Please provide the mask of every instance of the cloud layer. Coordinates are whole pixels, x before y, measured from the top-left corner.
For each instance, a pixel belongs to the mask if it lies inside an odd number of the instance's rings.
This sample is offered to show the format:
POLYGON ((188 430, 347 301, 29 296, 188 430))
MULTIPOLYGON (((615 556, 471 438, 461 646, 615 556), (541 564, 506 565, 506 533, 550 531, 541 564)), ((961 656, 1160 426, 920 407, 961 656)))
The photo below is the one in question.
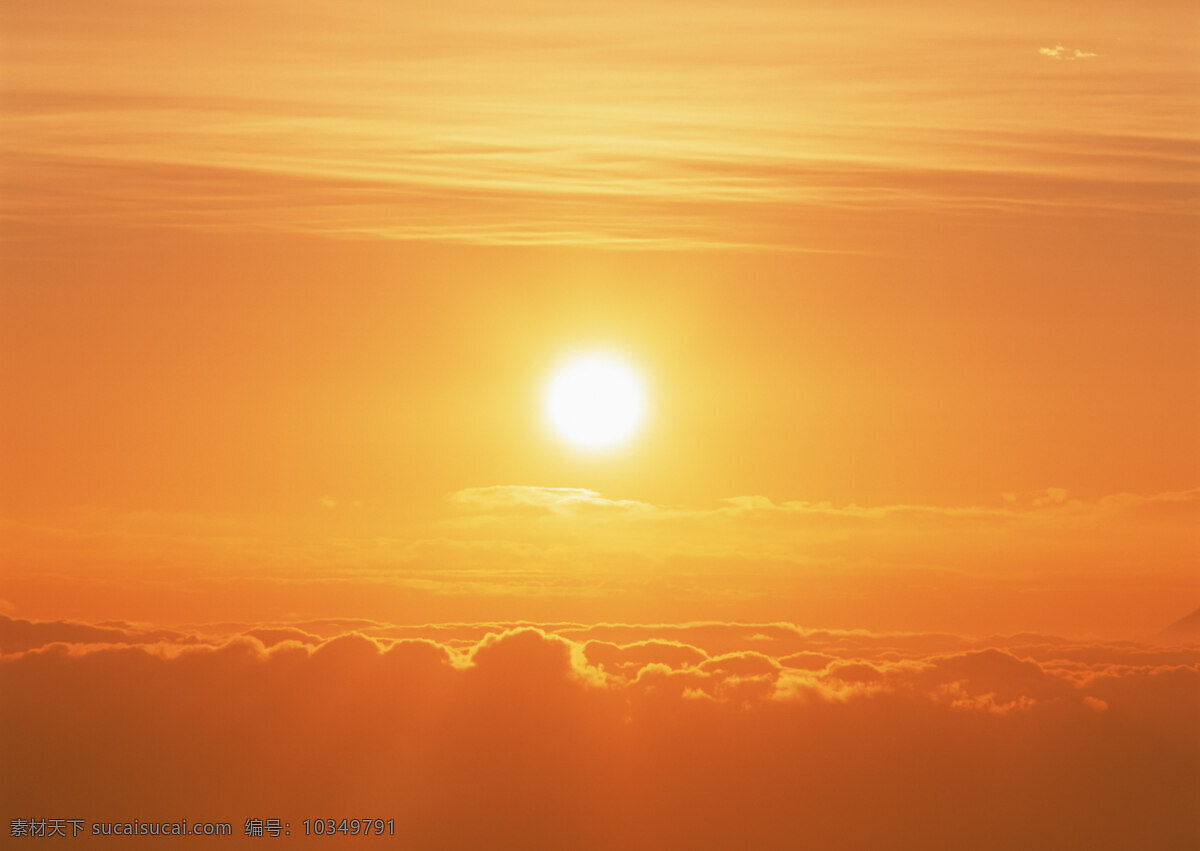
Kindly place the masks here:
POLYGON ((301 529, 271 543, 248 522, 161 512, 76 512, 62 518, 60 526, 0 523, 13 599, 83 619, 98 611, 120 611, 125 617, 189 620, 201 611, 220 618, 288 617, 340 610, 378 618, 578 620, 798 619, 820 625, 978 633, 1032 629, 1126 637, 1147 636, 1177 615, 1172 600, 1194 593, 1197 562, 1194 533, 1200 496, 1196 489, 1142 495, 1123 493, 1083 501, 1060 487, 1005 495, 991 506, 844 505, 740 496, 700 509, 613 498, 588 489, 497 486, 459 490, 446 498, 447 514, 404 538, 394 533, 395 518, 385 514, 374 527, 301 529), (73 608, 63 609, 65 577, 88 592, 73 608), (150 582, 154 594, 137 593, 150 582))
MULTIPOLYGON (((756 246, 795 250, 873 250, 875 241, 850 237, 877 213, 1072 213, 1194 209, 1196 156, 1183 106, 1193 95, 1194 45, 1183 36, 1190 20, 1161 5, 1150 28, 1133 27, 1123 6, 1098 4, 1087 22, 1045 4, 985 4, 961 21, 932 5, 923 11, 839 10, 765 3, 688 7, 686 27, 672 6, 584 2, 550 16, 534 4, 503 10, 468 0, 427 12, 379 6, 314 4, 304 13, 272 0, 231 18, 225 5, 206 0, 169 13, 125 1, 103 16, 81 3, 54 10, 10 3, 3 25, 13 35, 6 60, 6 141, 12 150, 6 216, 29 223, 97 221, 467 243, 687 248, 699 245, 756 246), (1107 46, 1120 31, 1123 56, 1070 77, 1038 72, 1023 45, 1067 28, 1107 46)), ((1095 53, 1056 45, 1039 51, 1055 61, 1091 58, 1095 53)))
POLYGON ((1200 760, 1200 647, 1081 643, 1037 634, 970 640, 948 635, 813 631, 786 624, 457 624, 405 626, 370 621, 201 626, 159 631, 119 624, 34 623, 0 620, 0 723, 9 769, 4 774, 5 817, 228 820, 279 817, 298 829, 303 818, 371 816, 397 819, 397 835, 410 847, 614 848, 969 847, 980 848, 1184 848, 1200 839, 1193 811, 1200 760))

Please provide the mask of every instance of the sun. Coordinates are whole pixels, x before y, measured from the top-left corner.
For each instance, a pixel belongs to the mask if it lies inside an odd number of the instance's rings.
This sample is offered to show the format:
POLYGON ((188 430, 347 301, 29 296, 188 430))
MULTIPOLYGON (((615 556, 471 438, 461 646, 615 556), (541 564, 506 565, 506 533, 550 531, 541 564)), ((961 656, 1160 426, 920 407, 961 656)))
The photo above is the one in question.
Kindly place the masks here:
POLYGON ((546 386, 544 394, 544 411, 549 425, 559 437, 575 447, 586 449, 607 449, 623 443, 635 433, 643 419, 646 405, 643 387, 636 371, 620 357, 606 352, 591 352, 574 356, 561 364, 553 373, 546 386))

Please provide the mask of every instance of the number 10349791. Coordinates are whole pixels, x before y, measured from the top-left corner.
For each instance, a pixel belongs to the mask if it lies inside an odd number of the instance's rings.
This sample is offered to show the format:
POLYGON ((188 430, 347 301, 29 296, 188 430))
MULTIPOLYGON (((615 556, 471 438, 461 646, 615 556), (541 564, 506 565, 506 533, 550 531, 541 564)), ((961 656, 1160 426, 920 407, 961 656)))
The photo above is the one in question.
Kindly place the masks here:
POLYGON ((345 819, 326 818, 324 819, 303 819, 304 835, 317 836, 393 836, 395 832, 395 819, 361 818, 345 819))

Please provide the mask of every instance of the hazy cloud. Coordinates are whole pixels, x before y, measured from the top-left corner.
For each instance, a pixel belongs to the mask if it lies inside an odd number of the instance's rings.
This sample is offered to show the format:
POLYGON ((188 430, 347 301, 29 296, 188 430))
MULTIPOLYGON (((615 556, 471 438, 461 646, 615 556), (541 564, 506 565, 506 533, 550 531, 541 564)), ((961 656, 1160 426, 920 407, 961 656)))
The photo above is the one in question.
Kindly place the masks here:
POLYGON ((172 630, 158 629, 140 629, 131 625, 118 623, 99 625, 93 625, 69 621, 41 622, 11 618, 0 614, 0 653, 12 653, 37 648, 56 643, 88 645, 180 643, 195 643, 199 640, 196 636, 172 630))
POLYGON ((450 495, 449 502, 468 512, 505 514, 586 516, 590 514, 652 510, 654 506, 629 500, 611 500, 594 491, 580 488, 552 488, 529 486, 491 486, 465 489, 450 495))
POLYGON ((1133 636, 1160 623, 1134 626, 1092 617, 1114 609, 1080 605, 1080 594, 1100 599, 1136 564, 1139 583, 1143 602, 1193 591, 1197 556, 1193 529, 1200 520, 1200 490, 1079 498, 1059 487, 1010 494, 990 505, 840 505, 744 495, 706 506, 675 506, 623 499, 586 489, 500 486, 464 489, 448 496, 446 517, 397 537, 393 526, 336 536, 315 526, 270 541, 237 525, 207 519, 142 512, 85 511, 65 515, 51 527, 11 523, 2 528, 9 563, 9 594, 53 594, 44 565, 111 598, 126 599, 129 582, 153 579, 169 601, 205 599, 232 618, 267 611, 277 618, 335 598, 341 610, 393 617, 398 605, 409 616, 435 620, 486 617, 644 618, 647 598, 676 607, 682 617, 722 619, 739 614, 754 619, 789 617, 813 622, 895 628, 918 626, 963 632, 1023 629, 1043 624, 1060 631, 1133 636), (920 589, 934 583, 942 601, 933 609, 920 589), (920 613, 908 622, 896 619, 906 609, 920 613))

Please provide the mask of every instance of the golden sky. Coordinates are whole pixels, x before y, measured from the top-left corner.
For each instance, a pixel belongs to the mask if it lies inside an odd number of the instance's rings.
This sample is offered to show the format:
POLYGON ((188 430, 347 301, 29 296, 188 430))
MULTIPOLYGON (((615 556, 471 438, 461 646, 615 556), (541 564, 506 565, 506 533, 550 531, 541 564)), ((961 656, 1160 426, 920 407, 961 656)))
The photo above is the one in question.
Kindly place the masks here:
MULTIPOLYGON (((230 820, 241 840, 243 818, 290 818, 295 846, 339 841, 300 834, 301 818, 395 818, 395 841, 412 848, 1198 848, 1200 580, 1200 16, 1189 2, 784 3, 775 2, 233 0, 0 2, 0 754, 0 834, 39 818, 230 820), (601 351, 620 357, 644 392, 644 417, 627 441, 581 450, 550 425, 545 388, 571 358, 601 351)), ((587 423, 625 412, 590 386, 576 394, 587 423)), ((116 847, 92 833, 72 847, 116 847)))
POLYGON ((1127 4, 951 6, 664 3, 245 4, 5 3, 3 49, 3 504, 8 606, 36 616, 138 617, 252 616, 212 592, 231 581, 275 615, 420 618, 795 619, 824 625, 983 631, 1037 627, 1124 635, 1159 628, 1196 592, 1198 450, 1196 16, 1186 4, 1157 3, 1151 16, 1127 4), (539 412, 539 390, 565 354, 599 344, 621 352, 647 384, 648 420, 632 441, 608 453, 579 453, 549 435, 539 412))

